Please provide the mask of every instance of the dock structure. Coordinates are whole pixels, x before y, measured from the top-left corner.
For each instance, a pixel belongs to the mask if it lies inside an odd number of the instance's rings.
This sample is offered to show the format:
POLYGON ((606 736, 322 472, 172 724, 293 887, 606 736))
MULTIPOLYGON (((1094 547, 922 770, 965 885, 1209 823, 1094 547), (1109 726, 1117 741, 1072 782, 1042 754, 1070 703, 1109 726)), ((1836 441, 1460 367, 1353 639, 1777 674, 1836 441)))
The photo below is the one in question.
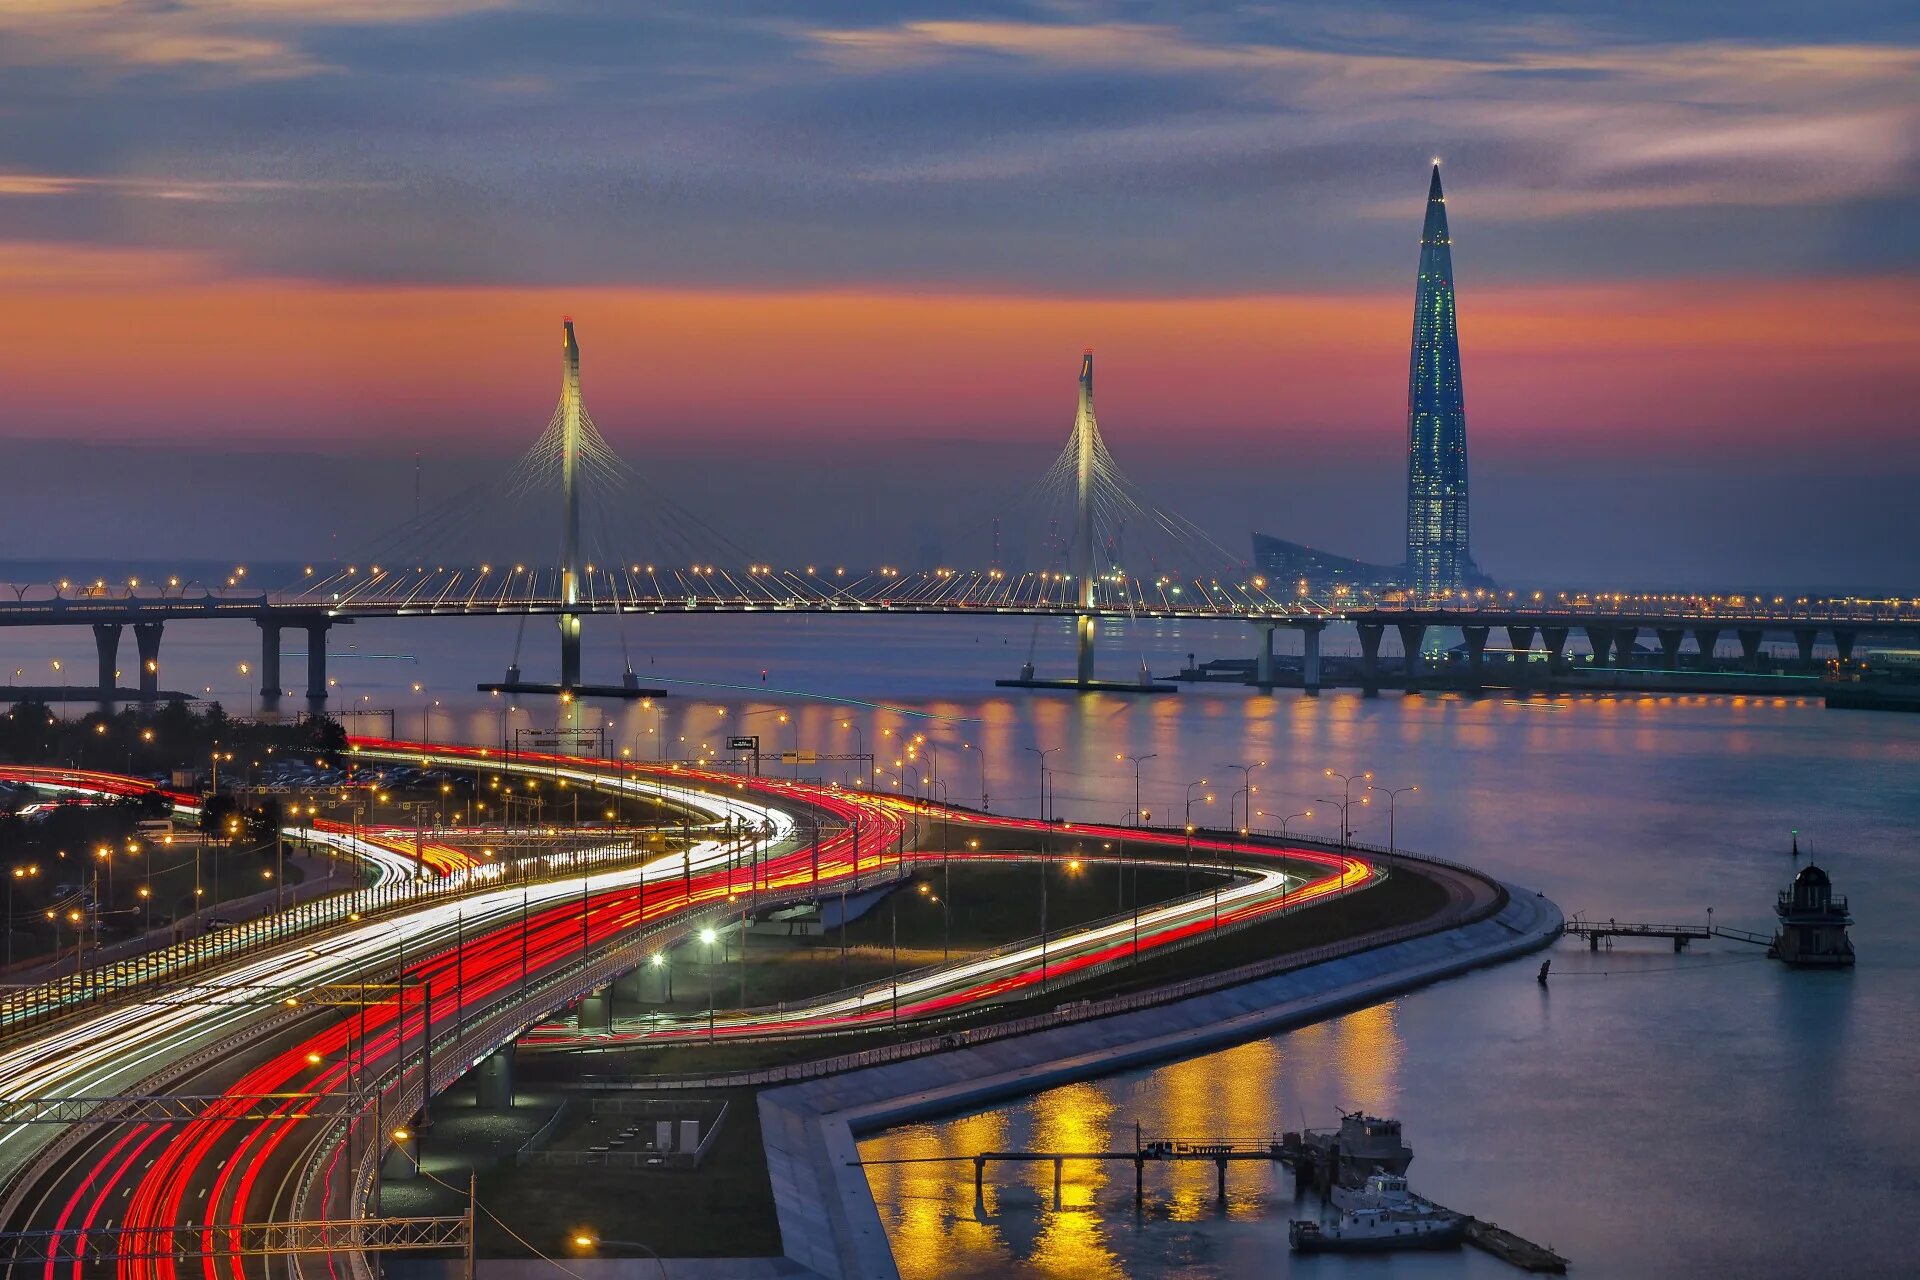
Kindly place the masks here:
POLYGON ((1716 931, 1708 924, 1661 924, 1657 923, 1584 920, 1576 916, 1568 921, 1564 931, 1569 935, 1586 938, 1590 950, 1600 950, 1603 944, 1610 950, 1615 938, 1651 938, 1670 939, 1675 952, 1683 951, 1691 941, 1709 939, 1716 931))
MULTIPOLYGON (((1244 1161, 1261 1161, 1287 1165, 1298 1181, 1309 1176, 1318 1155, 1294 1132, 1279 1138, 1144 1139, 1136 1126, 1136 1141, 1133 1150, 984 1151, 974 1154, 884 1158, 852 1161, 853 1165, 955 1164, 973 1163, 976 1205, 983 1205, 987 1166, 997 1163, 1053 1164, 1053 1209, 1062 1209, 1063 1170, 1068 1161, 1127 1162, 1135 1167, 1135 1205, 1144 1203, 1144 1172, 1149 1163, 1212 1162, 1216 1169, 1219 1201, 1225 1205, 1229 1163, 1244 1161)), ((1549 1248, 1527 1240, 1504 1228, 1437 1204, 1435 1208, 1458 1217, 1465 1223, 1465 1242, 1522 1270, 1535 1273, 1565 1274, 1569 1262, 1549 1248)))
POLYGON ((1224 1204, 1228 1164, 1247 1160, 1280 1163, 1284 1160, 1282 1143, 1275 1138, 1178 1140, 1164 1139, 1146 1140, 1137 1136, 1133 1150, 1037 1151, 984 1151, 971 1156, 930 1156, 863 1160, 859 1164, 973 1163, 977 1201, 983 1200, 986 1169, 993 1163, 1053 1163, 1055 1209, 1060 1209, 1064 1166, 1068 1161, 1126 1162, 1134 1165, 1136 1177, 1136 1203, 1144 1201, 1144 1173, 1148 1163, 1211 1162, 1216 1166, 1218 1196, 1224 1204))
POLYGON ((1720 925, 1689 923, 1673 924, 1589 920, 1576 916, 1565 922, 1564 933, 1587 939, 1590 950, 1611 949, 1614 938, 1653 938, 1670 939, 1675 952, 1683 951, 1690 941, 1718 938, 1764 946, 1773 944, 1772 936, 1720 925))

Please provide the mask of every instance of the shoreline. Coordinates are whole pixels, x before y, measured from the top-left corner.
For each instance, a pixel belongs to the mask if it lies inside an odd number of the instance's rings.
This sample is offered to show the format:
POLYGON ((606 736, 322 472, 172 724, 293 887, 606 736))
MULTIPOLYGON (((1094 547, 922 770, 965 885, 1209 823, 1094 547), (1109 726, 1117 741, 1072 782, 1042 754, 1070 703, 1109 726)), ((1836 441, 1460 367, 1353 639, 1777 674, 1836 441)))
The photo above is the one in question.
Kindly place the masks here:
POLYGON ((1564 920, 1557 904, 1533 891, 1503 884, 1508 899, 1495 914, 1465 924, 1374 947, 1205 994, 1001 1040, 770 1090, 760 1095, 760 1118, 786 1260, 823 1277, 891 1280, 899 1274, 857 1151, 858 1136, 917 1119, 963 1111, 980 1104, 1193 1054, 1304 1024, 1540 948, 1557 938, 1564 920))

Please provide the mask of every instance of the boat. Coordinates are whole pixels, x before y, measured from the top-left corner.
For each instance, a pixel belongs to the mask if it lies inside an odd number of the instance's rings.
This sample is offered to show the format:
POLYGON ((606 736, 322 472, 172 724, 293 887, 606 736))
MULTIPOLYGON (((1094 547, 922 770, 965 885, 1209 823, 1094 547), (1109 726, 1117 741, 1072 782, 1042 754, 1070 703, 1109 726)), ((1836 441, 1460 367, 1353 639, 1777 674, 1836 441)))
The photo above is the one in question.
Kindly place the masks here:
POLYGON ((1311 1130, 1283 1135, 1283 1147, 1295 1162, 1297 1175, 1304 1169, 1307 1183, 1323 1190, 1337 1185, 1355 1189, 1363 1185, 1367 1177, 1377 1171, 1404 1176, 1413 1158, 1413 1149, 1404 1141, 1400 1121, 1357 1112, 1342 1112, 1338 1130, 1311 1130))
POLYGON ((1404 1219, 1380 1210, 1364 1210, 1341 1215, 1334 1223, 1326 1224, 1311 1220, 1293 1220, 1289 1227, 1289 1243, 1296 1252, 1380 1252, 1404 1250, 1452 1249, 1460 1247, 1465 1237, 1465 1220, 1456 1215, 1404 1219))
POLYGON ((1380 1209, 1411 1217, 1435 1214, 1450 1214, 1450 1212, 1411 1192, 1406 1178, 1398 1174, 1374 1173, 1360 1187, 1332 1186, 1328 1192, 1328 1199, 1335 1208, 1344 1212, 1356 1212, 1368 1209, 1380 1209))

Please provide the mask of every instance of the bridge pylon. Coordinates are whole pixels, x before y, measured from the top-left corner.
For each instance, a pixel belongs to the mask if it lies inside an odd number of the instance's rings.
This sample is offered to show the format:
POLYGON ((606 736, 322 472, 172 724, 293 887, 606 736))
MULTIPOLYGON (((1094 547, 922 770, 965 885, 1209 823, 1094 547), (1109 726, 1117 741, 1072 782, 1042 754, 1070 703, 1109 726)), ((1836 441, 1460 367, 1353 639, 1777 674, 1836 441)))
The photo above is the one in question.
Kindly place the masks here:
MULTIPOLYGON (((563 317, 563 381, 560 410, 562 418, 561 445, 561 483, 563 514, 562 605, 578 606, 581 574, 580 549, 579 473, 582 409, 580 374, 580 351, 571 317, 563 317)), ((579 614, 570 608, 560 614, 560 687, 569 692, 579 686, 581 666, 581 627, 579 614)))

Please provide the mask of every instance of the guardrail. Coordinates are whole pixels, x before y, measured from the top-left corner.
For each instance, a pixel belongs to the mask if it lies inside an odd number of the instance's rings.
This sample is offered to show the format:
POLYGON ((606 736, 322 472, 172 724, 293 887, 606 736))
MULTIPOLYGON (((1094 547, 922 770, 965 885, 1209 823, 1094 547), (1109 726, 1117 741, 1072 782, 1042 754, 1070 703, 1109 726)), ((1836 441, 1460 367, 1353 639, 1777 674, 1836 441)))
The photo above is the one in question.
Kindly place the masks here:
POLYGON ((84 1013, 96 1013, 141 998, 176 981, 186 981, 302 937, 323 938, 345 926, 500 887, 577 875, 584 871, 617 869, 656 856, 640 846, 578 851, 487 864, 429 880, 394 881, 314 899, 287 910, 38 985, 15 990, 0 998, 0 1047, 84 1013))
MULTIPOLYGON (((1045 1013, 898 1042, 816 1060, 752 1070, 687 1077, 619 1077, 583 1075, 580 1088, 618 1087, 667 1090, 755 1087, 788 1084, 1006 1038, 1159 1005, 1348 956, 1485 919, 1505 907, 1506 895, 1503 887, 1492 903, 1457 918, 1423 921, 1235 967, 1138 992, 1070 1002, 1045 1013)), ((1451 860, 1399 850, 1391 857, 1455 869, 1500 887, 1483 874, 1451 860)), ((1325 901, 1321 899, 1284 909, 1289 915, 1325 901)), ((1200 937, 1160 952, 1206 941, 1200 937)))

